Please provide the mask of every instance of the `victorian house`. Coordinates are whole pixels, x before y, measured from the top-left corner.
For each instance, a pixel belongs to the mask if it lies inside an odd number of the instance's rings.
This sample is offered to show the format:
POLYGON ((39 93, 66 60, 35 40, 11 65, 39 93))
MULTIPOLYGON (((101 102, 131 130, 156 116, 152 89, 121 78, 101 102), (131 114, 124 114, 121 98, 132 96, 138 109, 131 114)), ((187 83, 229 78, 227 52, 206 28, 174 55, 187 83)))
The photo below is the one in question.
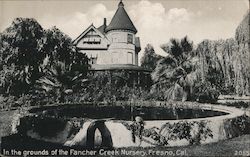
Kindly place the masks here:
POLYGON ((118 8, 110 23, 108 25, 105 17, 103 23, 100 27, 96 27, 92 24, 81 34, 76 38, 73 42, 79 52, 86 53, 92 66, 97 68, 104 67, 138 67, 138 54, 141 50, 139 37, 136 37, 137 30, 127 13, 125 9, 122 1, 119 1, 118 8))

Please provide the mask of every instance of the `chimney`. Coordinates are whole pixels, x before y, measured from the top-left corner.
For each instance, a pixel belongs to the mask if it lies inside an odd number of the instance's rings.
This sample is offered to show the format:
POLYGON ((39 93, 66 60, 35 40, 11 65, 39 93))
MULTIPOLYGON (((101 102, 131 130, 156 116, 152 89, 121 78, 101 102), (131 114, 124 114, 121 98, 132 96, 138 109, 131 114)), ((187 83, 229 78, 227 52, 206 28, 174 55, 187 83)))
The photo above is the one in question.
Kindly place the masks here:
POLYGON ((103 25, 106 26, 107 26, 106 23, 107 19, 106 21, 106 18, 104 18, 104 22, 103 25))

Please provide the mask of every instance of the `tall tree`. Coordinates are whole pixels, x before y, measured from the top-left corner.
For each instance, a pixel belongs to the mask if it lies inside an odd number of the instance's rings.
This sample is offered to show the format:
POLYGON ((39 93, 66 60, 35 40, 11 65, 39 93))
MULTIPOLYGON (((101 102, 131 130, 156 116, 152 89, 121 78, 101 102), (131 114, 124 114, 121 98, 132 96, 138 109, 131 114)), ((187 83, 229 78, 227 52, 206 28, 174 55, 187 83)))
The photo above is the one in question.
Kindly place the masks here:
POLYGON ((157 61, 161 59, 162 58, 161 56, 156 54, 152 45, 148 44, 147 45, 145 48, 143 57, 141 59, 141 66, 145 68, 150 70, 154 70, 157 64, 157 61))
POLYGON ((64 63, 67 67, 64 68, 69 68, 71 61, 72 63, 73 57, 73 47, 71 38, 67 35, 62 32, 57 28, 55 26, 50 29, 46 30, 45 31, 43 41, 43 50, 45 54, 46 60, 47 62, 45 63, 49 66, 53 66, 51 65, 56 64, 59 62, 64 63))
POLYGON ((51 96, 56 98, 60 102, 64 101, 64 94, 68 91, 74 92, 80 89, 83 82, 87 76, 87 71, 89 67, 88 63, 88 59, 86 55, 75 50, 72 44, 71 38, 62 32, 58 28, 54 27, 51 29, 47 30, 43 39, 43 50, 45 53, 45 58, 41 67, 44 75, 37 82, 37 86, 38 91, 42 92, 46 96, 51 96))
POLYGON ((162 45, 162 49, 168 54, 168 56, 160 60, 152 74, 152 78, 154 82, 153 88, 153 92, 158 92, 158 94, 162 95, 163 99, 168 99, 180 100, 184 101, 188 99, 190 94, 192 85, 196 77, 195 73, 193 71, 192 59, 193 53, 193 42, 189 41, 187 37, 185 37, 179 41, 178 39, 171 39, 169 43, 162 45))
POLYGON ((41 44, 44 31, 40 25, 35 19, 23 18, 17 18, 12 22, 11 26, 6 29, 1 35, 1 46, 0 50, 2 59, 2 65, 10 66, 14 69, 12 73, 14 81, 8 85, 12 87, 6 87, 9 89, 8 92, 19 95, 19 94, 26 93, 30 88, 35 81, 39 76, 39 66, 42 62, 43 54, 41 50, 43 44, 41 44))

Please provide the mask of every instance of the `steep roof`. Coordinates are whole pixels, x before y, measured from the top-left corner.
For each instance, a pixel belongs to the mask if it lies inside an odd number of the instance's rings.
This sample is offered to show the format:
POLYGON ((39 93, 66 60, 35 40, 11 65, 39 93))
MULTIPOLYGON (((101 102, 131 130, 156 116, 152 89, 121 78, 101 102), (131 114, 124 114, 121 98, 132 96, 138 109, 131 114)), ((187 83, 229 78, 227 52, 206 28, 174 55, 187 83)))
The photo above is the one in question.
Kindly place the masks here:
POLYGON ((129 30, 135 33, 137 33, 137 30, 132 22, 124 8, 124 5, 122 1, 120 1, 119 5, 118 3, 118 8, 110 23, 106 28, 106 32, 113 30, 129 30))
POLYGON ((96 27, 92 24, 83 32, 74 40, 73 41, 73 45, 79 44, 78 43, 86 34, 87 33, 92 29, 96 31, 98 35, 99 35, 103 38, 106 38, 105 34, 102 33, 99 29, 95 28, 96 27))
POLYGON ((97 28, 102 34, 105 34, 105 31, 106 25, 102 24, 104 25, 101 25, 101 26, 97 28))
POLYGON ((104 18, 103 26, 102 24, 101 26, 97 28, 102 34, 105 34, 105 30, 107 26, 106 23, 106 18, 104 18))

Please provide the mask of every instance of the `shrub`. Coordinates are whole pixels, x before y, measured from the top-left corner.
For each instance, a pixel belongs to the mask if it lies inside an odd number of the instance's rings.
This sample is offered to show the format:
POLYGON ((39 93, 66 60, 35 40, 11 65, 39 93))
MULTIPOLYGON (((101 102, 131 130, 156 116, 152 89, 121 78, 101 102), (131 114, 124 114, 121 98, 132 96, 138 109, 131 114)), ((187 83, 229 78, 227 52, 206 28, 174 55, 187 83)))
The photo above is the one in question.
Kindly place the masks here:
POLYGON ((249 134, 250 132, 250 118, 244 115, 233 119, 228 119, 225 121, 224 122, 224 128, 226 131, 226 136, 229 138, 235 137, 245 134, 249 134))
POLYGON ((149 99, 149 93, 151 81, 150 76, 149 74, 145 74, 133 71, 96 71, 91 75, 89 75, 89 81, 85 88, 82 89, 80 93, 82 94, 82 100, 96 102, 104 102, 113 103, 118 100, 126 101, 134 99, 145 100, 149 99))
MULTIPOLYGON (((179 121, 179 122, 171 124, 169 123, 165 123, 160 129, 155 127, 147 129, 143 129, 142 132, 142 136, 151 138, 151 139, 155 141, 155 143, 151 143, 151 144, 164 146, 168 145, 168 141, 172 140, 173 141, 185 139, 192 145, 200 144, 202 142, 200 141, 205 141, 208 137, 212 138, 213 136, 211 129, 207 126, 208 121, 197 121, 191 122, 183 121, 179 121), (194 129, 197 128, 197 130, 194 129)), ((131 125, 130 125, 126 122, 122 122, 123 125, 129 130, 133 133, 134 128, 135 129, 133 124, 131 125)), ((138 131, 135 131, 135 135, 139 137, 138 131)), ((142 140, 146 142, 150 142, 143 138, 142 140)))
POLYGON ((15 103, 17 98, 14 96, 9 96, 7 97, 1 97, 0 100, 0 105, 1 107, 0 108, 4 110, 5 110, 8 109, 6 110, 11 109, 9 108, 16 106, 14 105, 15 103))
POLYGON ((241 107, 246 108, 250 107, 250 103, 249 102, 245 102, 241 101, 239 102, 230 102, 232 103, 228 102, 226 104, 227 106, 231 106, 239 108, 243 108, 241 107))
POLYGON ((195 84, 193 91, 192 98, 192 99, 202 103, 213 103, 217 102, 219 95, 220 94, 218 90, 211 86, 211 84, 207 82, 203 83, 202 82, 195 84))

